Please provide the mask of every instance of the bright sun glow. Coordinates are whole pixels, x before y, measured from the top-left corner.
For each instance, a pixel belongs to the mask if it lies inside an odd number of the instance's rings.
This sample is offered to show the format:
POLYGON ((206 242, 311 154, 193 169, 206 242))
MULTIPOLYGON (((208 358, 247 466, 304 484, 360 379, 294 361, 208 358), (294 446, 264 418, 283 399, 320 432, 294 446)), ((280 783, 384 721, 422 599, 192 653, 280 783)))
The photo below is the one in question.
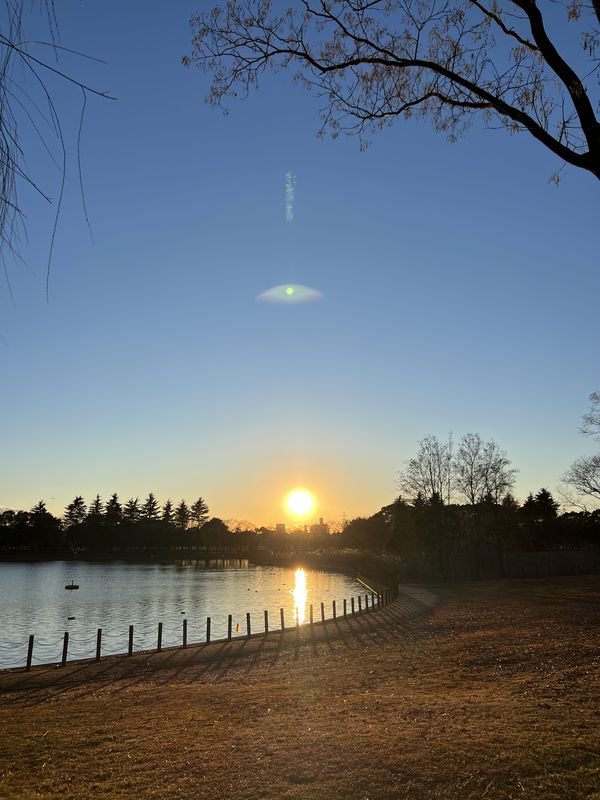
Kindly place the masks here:
POLYGON ((303 488, 298 487, 289 492, 286 496, 285 501, 285 506, 290 513, 299 518, 307 516, 313 509, 315 505, 315 499, 311 492, 303 488))

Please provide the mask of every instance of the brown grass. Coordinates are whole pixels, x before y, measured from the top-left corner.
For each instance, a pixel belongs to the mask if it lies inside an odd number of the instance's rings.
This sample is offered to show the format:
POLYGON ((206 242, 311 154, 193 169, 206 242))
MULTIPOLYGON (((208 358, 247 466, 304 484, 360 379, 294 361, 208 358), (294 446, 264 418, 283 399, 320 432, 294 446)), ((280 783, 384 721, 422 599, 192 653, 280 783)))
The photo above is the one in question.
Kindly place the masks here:
POLYGON ((438 590, 439 599, 415 589, 387 609, 359 618, 295 632, 160 654, 108 659, 100 663, 0 674, 0 798, 198 798, 332 800, 531 798, 550 800, 600 799, 600 578, 574 578, 467 584, 438 590))

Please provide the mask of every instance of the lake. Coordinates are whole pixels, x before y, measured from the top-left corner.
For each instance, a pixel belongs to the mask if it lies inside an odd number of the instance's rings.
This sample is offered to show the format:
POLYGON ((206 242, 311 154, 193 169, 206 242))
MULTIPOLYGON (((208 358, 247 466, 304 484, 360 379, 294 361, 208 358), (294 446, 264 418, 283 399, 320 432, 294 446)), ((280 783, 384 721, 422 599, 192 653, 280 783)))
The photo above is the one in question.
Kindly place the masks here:
POLYGON ((163 622, 163 647, 181 644, 183 620, 187 620, 189 644, 206 640, 206 618, 211 616, 211 639, 226 638, 229 613, 233 618, 233 636, 246 634, 246 612, 251 613, 252 633, 264 631, 264 609, 268 610, 270 630, 280 628, 280 608, 284 609, 286 627, 295 624, 296 607, 301 625, 308 619, 309 605, 314 604, 315 620, 320 618, 320 603, 324 602, 327 618, 332 616, 332 601, 336 600, 340 614, 343 600, 365 593, 365 588, 356 580, 343 574, 307 569, 299 570, 277 567, 256 566, 241 558, 173 563, 147 563, 62 561, 27 563, 0 563, 0 605, 3 621, 0 643, 0 669, 25 665, 28 636, 35 635, 33 664, 60 661, 64 631, 69 631, 68 660, 95 656, 96 629, 103 628, 102 655, 127 652, 129 626, 134 625, 134 651, 156 647, 158 622, 163 622), (63 587, 72 581, 80 586, 79 590, 68 591, 63 587))

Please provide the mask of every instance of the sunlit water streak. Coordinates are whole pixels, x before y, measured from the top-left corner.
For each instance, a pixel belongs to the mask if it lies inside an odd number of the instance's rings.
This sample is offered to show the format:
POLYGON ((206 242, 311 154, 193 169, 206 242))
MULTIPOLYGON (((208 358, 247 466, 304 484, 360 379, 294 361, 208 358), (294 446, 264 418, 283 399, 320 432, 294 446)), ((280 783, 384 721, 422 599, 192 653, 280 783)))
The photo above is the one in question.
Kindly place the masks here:
POLYGON ((324 602, 330 617, 333 599, 340 606, 342 600, 365 591, 354 579, 342 574, 303 569, 253 566, 246 561, 221 559, 217 561, 157 564, 66 562, 0 563, 0 606, 3 617, 3 629, 0 641, 0 669, 24 664, 29 633, 35 635, 34 664, 60 660, 63 633, 69 630, 69 659, 94 656, 97 627, 103 629, 102 654, 126 652, 129 625, 134 625, 134 650, 156 648, 158 623, 163 622, 163 647, 179 645, 182 640, 182 619, 188 619, 188 643, 203 641, 206 636, 206 618, 211 616, 211 639, 227 637, 227 615, 233 616, 233 637, 246 635, 246 611, 251 613, 252 632, 262 632, 264 624, 263 610, 268 609, 270 629, 279 628, 280 608, 284 609, 286 627, 295 622, 297 608, 300 625, 305 622, 309 605, 324 602), (81 587, 76 591, 65 591, 64 586, 72 580, 81 587))
POLYGON ((305 622, 308 597, 306 571, 302 568, 298 568, 293 576, 295 581, 293 590, 294 608, 294 614, 299 624, 303 624, 305 622))

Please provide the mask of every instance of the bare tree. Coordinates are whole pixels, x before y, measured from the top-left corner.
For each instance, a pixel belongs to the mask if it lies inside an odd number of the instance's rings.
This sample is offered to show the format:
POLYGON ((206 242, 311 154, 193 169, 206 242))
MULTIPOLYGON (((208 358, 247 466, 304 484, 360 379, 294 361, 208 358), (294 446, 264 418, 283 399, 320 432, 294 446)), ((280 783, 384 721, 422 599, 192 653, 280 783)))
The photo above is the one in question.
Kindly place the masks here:
POLYGON ((213 76, 208 102, 219 106, 230 97, 247 95, 267 68, 289 70, 322 100, 322 131, 359 133, 363 142, 370 131, 389 125, 398 117, 427 116, 436 128, 454 141, 478 113, 487 125, 504 127, 511 132, 527 132, 563 161, 600 177, 600 125, 596 115, 600 38, 600 0, 561 0, 542 9, 536 0, 507 0, 501 3, 488 0, 297 0, 286 10, 268 0, 230 0, 192 18, 193 42, 191 54, 182 59, 185 65, 196 65, 213 76), (578 51, 576 68, 560 53, 578 51))
POLYGON ((574 488, 579 494, 591 496, 596 499, 600 499, 600 452, 591 456, 585 456, 578 459, 573 463, 564 475, 563 480, 574 488))
POLYGON ((516 472, 506 454, 493 440, 484 442, 479 434, 467 433, 460 440, 454 462, 454 481, 459 491, 465 496, 469 503, 474 505, 481 502, 488 496, 497 504, 501 497, 512 488, 516 472))
MULTIPOLYGON (((600 452, 593 455, 580 457, 572 464, 563 477, 563 481, 573 487, 579 494, 589 496, 600 501, 600 452)), ((589 410, 583 417, 582 432, 600 442, 600 392, 593 392, 589 397, 591 405, 589 410)))
POLYGON ((398 488, 413 497, 420 494, 424 499, 429 500, 436 496, 444 502, 449 502, 451 493, 452 459, 452 440, 450 436, 447 442, 442 442, 435 436, 429 435, 420 440, 416 456, 406 461, 406 470, 399 472, 398 483, 398 488))
POLYGON ((591 405, 589 410, 583 417, 583 423, 581 428, 581 432, 599 441, 600 441, 600 392, 594 392, 590 394, 589 398, 591 405))

